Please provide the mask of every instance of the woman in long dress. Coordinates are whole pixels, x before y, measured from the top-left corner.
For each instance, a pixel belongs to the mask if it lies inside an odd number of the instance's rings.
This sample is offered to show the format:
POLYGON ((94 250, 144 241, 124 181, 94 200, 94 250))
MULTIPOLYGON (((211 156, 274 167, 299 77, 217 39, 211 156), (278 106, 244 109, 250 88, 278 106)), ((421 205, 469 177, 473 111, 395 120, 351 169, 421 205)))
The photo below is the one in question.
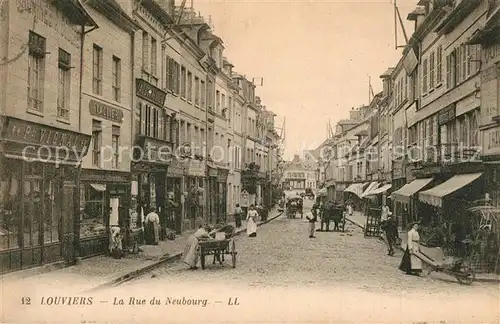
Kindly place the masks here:
POLYGON ((210 237, 209 229, 207 225, 203 226, 201 224, 197 231, 190 236, 188 240, 188 243, 185 248, 183 254, 182 258, 183 262, 189 266, 191 270, 197 269, 197 264, 199 256, 198 250, 199 242, 200 240, 207 239, 210 237))
POLYGON ((246 221, 247 219, 247 235, 250 237, 256 237, 257 233, 257 223, 258 213, 255 209, 255 205, 251 204, 248 211, 246 221))
POLYGON ((146 226, 147 238, 149 238, 149 242, 146 243, 149 245, 158 245, 159 241, 160 221, 159 216, 156 212, 156 209, 152 207, 147 215, 145 220, 146 226))
POLYGON ((419 222, 414 222, 411 229, 407 234, 408 238, 407 242, 407 246, 403 256, 400 264, 399 269, 407 274, 412 275, 420 275, 422 271, 422 262, 419 258, 414 255, 420 251, 420 247, 419 243, 420 237, 418 231, 419 222))

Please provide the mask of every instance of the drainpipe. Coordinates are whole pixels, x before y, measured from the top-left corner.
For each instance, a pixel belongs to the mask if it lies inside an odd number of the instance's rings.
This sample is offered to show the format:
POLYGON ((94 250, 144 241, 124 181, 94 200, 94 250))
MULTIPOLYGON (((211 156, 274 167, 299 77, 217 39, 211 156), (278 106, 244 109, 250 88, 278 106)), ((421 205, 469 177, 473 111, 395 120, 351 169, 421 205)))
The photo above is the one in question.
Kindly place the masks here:
MULTIPOLYGON (((75 264, 79 264, 81 262, 80 227, 81 229, 80 218, 80 194, 81 178, 82 166, 81 161, 77 167, 76 177, 75 181, 76 189, 77 190, 74 194, 74 199, 75 204, 74 208, 73 231, 73 260, 75 264)), ((79 99, 78 128, 78 132, 81 133, 82 120, 83 82, 84 51, 85 39, 86 35, 99 27, 95 26, 85 32, 85 25, 81 25, 80 38, 80 61, 79 90, 79 99)))

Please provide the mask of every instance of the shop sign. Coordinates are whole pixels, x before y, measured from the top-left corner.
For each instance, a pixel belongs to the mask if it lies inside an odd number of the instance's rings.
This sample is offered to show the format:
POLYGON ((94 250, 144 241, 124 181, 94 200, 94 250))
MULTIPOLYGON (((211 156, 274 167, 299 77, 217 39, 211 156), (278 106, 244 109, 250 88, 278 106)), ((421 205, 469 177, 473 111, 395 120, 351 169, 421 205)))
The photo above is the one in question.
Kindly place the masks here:
POLYGON ((89 104, 89 109, 91 115, 103 118, 110 121, 118 123, 122 123, 124 116, 124 114, 122 110, 104 104, 94 100, 91 100, 89 104))
POLYGON ((4 140, 9 141, 40 146, 46 146, 54 148, 59 147, 64 147, 69 149, 73 149, 77 152, 81 153, 86 152, 90 144, 91 136, 71 131, 17 119, 9 117, 6 128, 4 140))
POLYGON ((208 169, 208 176, 211 177, 216 177, 218 176, 217 169, 209 166, 208 169))
POLYGON ((136 81, 136 92, 137 96, 150 102, 160 107, 163 107, 166 97, 166 92, 163 91, 144 80, 137 78, 136 81))
POLYGON ((228 177, 229 170, 225 169, 218 169, 217 176, 217 182, 226 182, 228 177))
POLYGON ((499 115, 498 108, 498 103, 499 90, 498 85, 499 79, 494 79, 487 82, 483 82, 481 86, 481 113, 482 125, 487 125, 493 123, 493 118, 499 115))
POLYGON ((484 62, 487 63, 492 60, 500 59, 500 44, 495 44, 497 45, 490 46, 482 49, 483 54, 484 62))
POLYGON ((451 121, 455 118, 456 114, 456 104, 452 104, 438 112, 438 124, 441 125, 445 124, 451 121))
POLYGON ((187 173, 190 176, 204 177, 206 173, 205 170, 205 166, 203 162, 198 160, 190 160, 188 163, 187 173))
POLYGON ((183 173, 184 175, 185 164, 184 162, 178 159, 174 158, 175 159, 172 159, 171 163, 168 168, 167 172, 167 176, 173 176, 182 177, 183 173))
POLYGON ((170 165, 173 157, 172 150, 172 145, 171 143, 143 136, 141 136, 138 142, 138 146, 142 147, 135 150, 134 158, 139 159, 143 162, 153 163, 165 165, 170 165))
POLYGON ((482 154, 486 155, 493 154, 499 154, 500 152, 500 128, 499 126, 489 129, 483 131, 483 140, 484 146, 482 154))

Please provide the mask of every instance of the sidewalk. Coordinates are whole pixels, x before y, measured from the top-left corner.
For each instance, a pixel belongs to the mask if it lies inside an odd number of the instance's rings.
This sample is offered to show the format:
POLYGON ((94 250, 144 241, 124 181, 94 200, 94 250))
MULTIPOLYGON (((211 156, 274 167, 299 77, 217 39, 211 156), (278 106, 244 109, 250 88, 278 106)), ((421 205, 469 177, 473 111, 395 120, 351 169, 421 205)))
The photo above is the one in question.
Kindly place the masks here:
MULTIPOLYGON (((26 272, 30 273, 36 272, 32 269, 23 270, 1 276, 2 285, 5 287, 10 284, 20 284, 34 287, 38 290, 54 288, 64 286, 71 282, 71 288, 77 291, 84 291, 96 289, 105 286, 113 285, 120 282, 139 275, 161 265, 161 264, 175 261, 180 258, 189 238, 193 231, 177 236, 175 240, 160 241, 159 245, 155 246, 147 245, 139 247, 143 251, 135 255, 128 255, 124 258, 120 259, 115 259, 108 256, 99 256, 85 259, 79 264, 61 269, 26 277, 26 272)), ((281 213, 274 209, 270 211, 267 221, 258 221, 258 226, 262 225, 280 216, 281 213)), ((246 221, 242 221, 242 227, 236 230, 236 235, 246 231, 246 221)), ((235 227, 234 220, 227 223, 235 227)))
MULTIPOLYGON (((420 250, 426 255, 434 260, 438 264, 449 263, 449 257, 445 256, 441 248, 437 247, 436 248, 432 248, 421 245, 420 250)), ((363 213, 355 211, 351 217, 347 217, 346 219, 353 224, 363 229, 365 228, 366 221, 366 217, 363 213)), ((493 274, 482 274, 476 274, 476 280, 500 282, 500 276, 493 274)), ((400 232, 401 244, 400 249, 405 252, 407 243, 407 232, 400 232)))

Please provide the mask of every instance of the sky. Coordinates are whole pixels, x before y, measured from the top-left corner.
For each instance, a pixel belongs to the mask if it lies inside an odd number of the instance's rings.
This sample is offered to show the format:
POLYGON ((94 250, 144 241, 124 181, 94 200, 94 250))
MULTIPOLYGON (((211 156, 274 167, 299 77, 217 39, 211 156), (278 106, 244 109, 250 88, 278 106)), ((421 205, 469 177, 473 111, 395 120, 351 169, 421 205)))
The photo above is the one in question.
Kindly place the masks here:
MULTIPOLYGON (((341 119, 348 118, 350 109, 369 103, 368 76, 376 93, 383 89, 379 76, 389 68, 395 66, 400 58, 402 49, 395 50, 394 7, 390 0, 366 0, 362 1, 344 0, 327 1, 281 0, 228 0, 193 0, 193 7, 207 19, 210 15, 214 33, 224 41, 224 54, 234 66, 234 70, 250 78, 263 78, 263 86, 258 86, 256 91, 265 106, 277 114, 276 125, 280 129, 285 121, 285 159, 289 159, 307 149, 314 149, 326 139, 328 120, 333 126, 341 119)), ((398 0, 398 6, 409 38, 413 30, 413 23, 406 21, 407 14, 415 8, 418 0, 398 0)), ((398 34, 398 45, 405 45, 401 30, 398 34)), ((187 7, 192 3, 188 0, 187 7)))

